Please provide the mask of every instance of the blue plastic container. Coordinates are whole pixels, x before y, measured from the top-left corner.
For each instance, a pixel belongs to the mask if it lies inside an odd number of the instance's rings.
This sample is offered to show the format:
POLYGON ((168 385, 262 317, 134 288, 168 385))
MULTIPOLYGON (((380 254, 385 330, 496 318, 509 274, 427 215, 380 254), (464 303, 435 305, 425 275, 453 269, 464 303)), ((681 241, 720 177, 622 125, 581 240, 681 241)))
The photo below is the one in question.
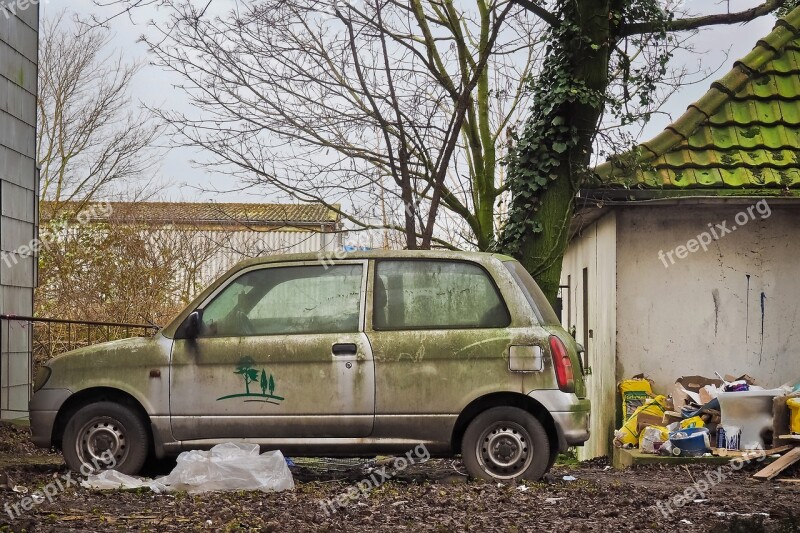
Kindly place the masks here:
POLYGON ((710 450, 710 431, 706 428, 687 428, 671 433, 669 440, 673 447, 672 451, 673 455, 702 455, 710 450))

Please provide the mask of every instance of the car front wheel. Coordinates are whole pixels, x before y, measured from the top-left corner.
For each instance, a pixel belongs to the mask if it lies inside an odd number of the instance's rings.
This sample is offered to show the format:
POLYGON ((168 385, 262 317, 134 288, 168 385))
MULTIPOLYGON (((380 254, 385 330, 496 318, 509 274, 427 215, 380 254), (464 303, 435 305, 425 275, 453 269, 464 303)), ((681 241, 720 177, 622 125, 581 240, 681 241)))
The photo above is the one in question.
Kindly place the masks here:
POLYGON ((464 464, 471 477, 488 480, 511 481, 520 479, 531 480, 538 480, 547 472, 550 455, 549 441, 544 427, 532 414, 515 407, 496 407, 487 410, 477 416, 469 425, 464 435, 462 443, 462 455, 464 464))
POLYGON ((149 444, 149 434, 141 417, 128 407, 112 402, 103 401, 86 405, 78 410, 69 420, 65 429, 62 445, 65 461, 70 469, 86 474, 98 470, 113 469, 123 473, 133 475, 138 473, 144 464, 148 454, 149 444))

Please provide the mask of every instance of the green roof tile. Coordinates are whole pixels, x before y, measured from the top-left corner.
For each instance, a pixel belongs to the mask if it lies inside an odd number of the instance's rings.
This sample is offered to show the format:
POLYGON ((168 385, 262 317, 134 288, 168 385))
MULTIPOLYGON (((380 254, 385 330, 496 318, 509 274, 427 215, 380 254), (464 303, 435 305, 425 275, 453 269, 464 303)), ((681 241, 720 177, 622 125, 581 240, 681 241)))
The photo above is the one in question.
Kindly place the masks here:
MULTIPOLYGON (((744 84, 748 82, 751 76, 748 70, 739 65, 735 65, 733 69, 727 74, 717 81, 714 85, 720 86, 722 91, 728 94, 736 94, 744 84)), ((711 109, 709 114, 713 113, 714 109, 711 109)))
POLYGON ((597 179, 589 188, 625 188, 679 190, 708 190, 710 194, 743 194, 747 191, 761 195, 786 194, 785 189, 799 189, 794 195, 800 195, 800 8, 796 8, 776 24, 775 29, 760 41, 749 54, 735 63, 731 71, 714 83, 707 93, 662 132, 633 151, 613 158, 595 169, 597 179))
POLYGON ((800 124, 800 101, 794 101, 790 102, 780 102, 781 114, 783 119, 785 123, 795 125, 800 124))
POLYGON ((720 166, 720 162, 719 158, 720 154, 713 150, 688 150, 689 161, 693 167, 701 168, 716 167, 720 166))
POLYGON ((798 65, 795 56, 795 52, 791 51, 790 52, 772 61, 769 65, 768 72, 775 74, 787 74, 796 73, 798 70, 798 65))
POLYGON ((792 75, 777 75, 771 76, 771 80, 776 86, 775 94, 787 100, 796 100, 800 92, 800 75, 796 74, 792 75))
POLYGON ((754 79, 753 83, 745 84, 736 95, 737 100, 741 99, 744 100, 752 98, 760 98, 769 99, 773 98, 780 93, 780 89, 774 77, 767 76, 754 79))
POLYGON ((780 104, 780 102, 773 100, 750 100, 755 109, 755 115, 759 121, 772 124, 779 122, 783 120, 780 104))
POLYGON ((710 145, 721 150, 727 150, 736 147, 737 139, 734 127, 718 127, 716 128, 706 128, 707 131, 711 132, 712 142, 710 145))
POLYGON ((727 187, 743 187, 751 184, 751 174, 748 170, 741 167, 729 167, 720 169, 723 181, 727 187))
POLYGON ((690 136, 687 143, 686 142, 687 147, 696 148, 703 148, 714 145, 713 133, 711 128, 699 128, 694 134, 690 136))

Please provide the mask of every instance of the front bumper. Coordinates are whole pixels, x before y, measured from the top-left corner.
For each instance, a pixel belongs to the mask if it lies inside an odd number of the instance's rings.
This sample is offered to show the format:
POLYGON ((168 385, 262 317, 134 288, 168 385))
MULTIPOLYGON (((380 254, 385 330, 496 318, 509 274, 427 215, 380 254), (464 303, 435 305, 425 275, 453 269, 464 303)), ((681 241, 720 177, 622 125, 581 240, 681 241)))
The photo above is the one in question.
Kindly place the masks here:
POLYGON ((32 433, 31 440, 37 446, 43 448, 50 448, 53 444, 53 431, 58 413, 63 404, 73 393, 67 389, 41 389, 34 394, 31 399, 29 405, 29 413, 32 433))

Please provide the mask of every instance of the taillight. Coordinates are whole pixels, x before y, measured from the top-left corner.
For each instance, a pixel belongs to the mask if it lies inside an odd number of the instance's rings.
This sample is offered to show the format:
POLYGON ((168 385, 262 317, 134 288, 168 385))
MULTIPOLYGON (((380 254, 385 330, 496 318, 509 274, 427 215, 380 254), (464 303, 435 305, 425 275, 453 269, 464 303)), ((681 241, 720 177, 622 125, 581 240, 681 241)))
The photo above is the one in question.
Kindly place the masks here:
POLYGON ((551 354, 556 374, 557 382, 559 389, 564 392, 571 393, 575 392, 575 384, 572 363, 567 349, 562 340, 556 336, 550 336, 550 342, 551 354))

